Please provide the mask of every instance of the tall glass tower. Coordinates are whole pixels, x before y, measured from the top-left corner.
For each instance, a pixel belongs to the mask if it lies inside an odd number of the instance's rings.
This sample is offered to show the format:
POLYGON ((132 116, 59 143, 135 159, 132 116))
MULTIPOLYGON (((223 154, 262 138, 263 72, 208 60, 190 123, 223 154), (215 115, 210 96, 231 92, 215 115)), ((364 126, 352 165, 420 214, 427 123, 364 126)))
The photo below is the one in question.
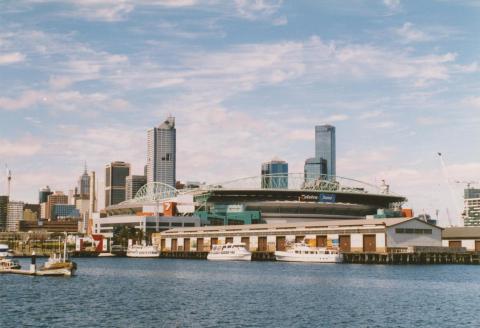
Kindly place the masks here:
POLYGON ((174 187, 176 182, 176 139, 175 118, 170 116, 158 127, 148 130, 147 141, 147 183, 154 182, 161 182, 174 187))
POLYGON ((335 131, 335 127, 330 125, 322 125, 318 126, 315 126, 315 157, 318 158, 325 159, 326 161, 327 170, 326 174, 331 175, 336 175, 336 150, 335 131))
POLYGON ((266 189, 288 189, 288 162, 278 159, 273 159, 273 160, 263 163, 261 169, 262 182, 261 183, 261 188, 266 189))

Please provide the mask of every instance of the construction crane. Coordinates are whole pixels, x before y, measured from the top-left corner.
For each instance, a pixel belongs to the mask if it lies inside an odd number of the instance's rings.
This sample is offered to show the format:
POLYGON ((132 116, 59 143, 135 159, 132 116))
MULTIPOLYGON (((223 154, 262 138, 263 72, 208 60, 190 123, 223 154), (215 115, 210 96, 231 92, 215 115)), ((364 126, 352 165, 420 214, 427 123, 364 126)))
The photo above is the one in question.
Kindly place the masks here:
POLYGON ((471 189, 471 185, 478 184, 480 183, 480 182, 476 181, 455 181, 456 184, 462 184, 466 185, 467 189, 471 189))
MULTIPOLYGON (((440 163, 445 180, 450 193, 451 200, 455 211, 455 217, 461 213, 456 204, 456 200, 457 198, 451 184, 452 179, 451 181, 449 174, 448 169, 443 159, 442 153, 438 152, 440 163)), ((447 209, 447 216, 449 223, 450 226, 454 226, 458 222, 452 222, 448 208, 447 209)))
POLYGON ((11 170, 9 169, 7 164, 5 164, 6 173, 7 179, 7 196, 10 197, 11 186, 11 182, 12 178, 11 170))

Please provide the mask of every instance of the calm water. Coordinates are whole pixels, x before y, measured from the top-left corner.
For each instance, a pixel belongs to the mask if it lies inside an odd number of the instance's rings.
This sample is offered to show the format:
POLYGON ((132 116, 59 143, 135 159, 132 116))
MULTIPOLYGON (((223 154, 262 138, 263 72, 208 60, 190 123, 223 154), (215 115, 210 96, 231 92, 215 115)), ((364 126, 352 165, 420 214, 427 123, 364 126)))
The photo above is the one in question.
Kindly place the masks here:
POLYGON ((97 259, 76 259, 79 269, 77 276, 72 278, 33 277, 9 275, 0 275, 0 327, 252 327, 440 327, 480 327, 480 266, 392 266, 293 264, 268 262, 236 263, 215 263, 204 261, 114 258, 97 259))

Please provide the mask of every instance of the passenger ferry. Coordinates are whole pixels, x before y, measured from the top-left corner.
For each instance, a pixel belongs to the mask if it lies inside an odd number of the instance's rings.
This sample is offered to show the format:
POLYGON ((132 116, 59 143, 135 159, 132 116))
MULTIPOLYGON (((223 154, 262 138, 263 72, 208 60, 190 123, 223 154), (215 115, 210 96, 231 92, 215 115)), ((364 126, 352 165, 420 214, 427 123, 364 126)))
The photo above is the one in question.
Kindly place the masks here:
POLYGON ((341 263, 343 260, 343 256, 337 250, 324 248, 311 247, 304 242, 300 243, 295 243, 293 248, 289 249, 286 251, 276 251, 275 256, 277 261, 296 262, 302 262, 325 263, 341 263))
POLYGON ((207 260, 218 261, 251 261, 252 253, 247 250, 244 243, 229 243, 221 245, 213 245, 212 249, 207 256, 207 260))
POLYGON ((133 245, 128 247, 127 252, 127 257, 138 258, 158 258, 160 255, 159 249, 154 246, 138 245, 133 245))

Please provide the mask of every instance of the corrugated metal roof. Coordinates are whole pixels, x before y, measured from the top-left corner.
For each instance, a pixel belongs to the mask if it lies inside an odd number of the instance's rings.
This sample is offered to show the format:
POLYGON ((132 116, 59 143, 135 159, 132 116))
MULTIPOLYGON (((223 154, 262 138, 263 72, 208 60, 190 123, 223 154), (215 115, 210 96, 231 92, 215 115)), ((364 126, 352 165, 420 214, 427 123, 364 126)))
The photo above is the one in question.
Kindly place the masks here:
POLYGON ((380 226, 384 226, 388 227, 411 220, 413 218, 392 218, 388 219, 376 219, 354 220, 329 220, 288 223, 264 224, 238 225, 206 226, 202 227, 182 228, 174 228, 164 232, 171 234, 171 233, 198 232, 200 231, 205 232, 214 232, 238 230, 239 229, 244 230, 251 230, 284 229, 307 229, 337 227, 380 226))
POLYGON ((442 239, 480 239, 480 227, 452 227, 448 228, 445 228, 442 233, 442 239))

